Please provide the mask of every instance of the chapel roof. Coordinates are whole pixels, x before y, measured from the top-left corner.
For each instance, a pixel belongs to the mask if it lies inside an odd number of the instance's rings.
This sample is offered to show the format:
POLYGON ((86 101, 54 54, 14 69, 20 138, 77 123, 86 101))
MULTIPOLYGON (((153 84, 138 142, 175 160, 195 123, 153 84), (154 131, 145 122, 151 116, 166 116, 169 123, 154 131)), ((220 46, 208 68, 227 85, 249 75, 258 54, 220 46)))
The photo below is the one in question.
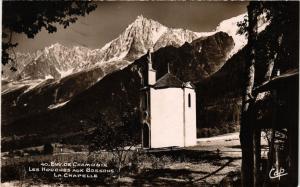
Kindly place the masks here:
POLYGON ((187 87, 185 83, 177 78, 176 76, 171 73, 168 73, 164 75, 164 76, 157 80, 158 81, 154 84, 154 88, 166 88, 170 87, 177 88, 187 87))

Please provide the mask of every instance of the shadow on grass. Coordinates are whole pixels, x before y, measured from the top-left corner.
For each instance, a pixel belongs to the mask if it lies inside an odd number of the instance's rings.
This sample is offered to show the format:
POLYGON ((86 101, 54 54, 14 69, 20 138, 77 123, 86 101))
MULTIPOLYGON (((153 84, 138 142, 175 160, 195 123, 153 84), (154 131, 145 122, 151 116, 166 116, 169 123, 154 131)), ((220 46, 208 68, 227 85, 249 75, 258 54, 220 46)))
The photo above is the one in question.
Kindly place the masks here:
POLYGON ((232 159, 231 159, 223 165, 214 171, 209 173, 210 172, 198 171, 194 171, 187 169, 154 169, 144 171, 135 177, 135 179, 132 185, 135 186, 141 186, 147 184, 154 186, 179 186, 177 185, 184 186, 190 186, 192 185, 200 182, 205 183, 205 179, 206 179, 210 177, 219 175, 221 175, 217 173, 220 171, 231 164, 236 158, 232 159), (197 179, 194 179, 193 174, 199 174, 206 175, 202 177, 197 179))
MULTIPOLYGON (((133 183, 133 186, 139 186, 145 184, 150 184, 153 186, 167 186, 165 185, 171 186, 186 185, 190 185, 194 182, 192 182, 192 177, 191 175, 193 172, 187 169, 154 169, 152 170, 147 170, 140 173, 139 175, 135 176, 135 179, 133 183)), ((198 172, 204 174, 207 172, 198 172)))
POLYGON ((193 181, 195 182, 206 179, 207 178, 214 175, 218 172, 220 171, 231 164, 235 159, 236 161, 236 158, 232 158, 230 159, 223 165, 216 170, 202 177, 195 180, 193 181))
POLYGON ((188 169, 150 169, 143 171, 139 174, 134 177, 135 179, 132 186, 140 186, 145 184, 149 184, 157 186, 189 186, 196 183, 201 182, 205 183, 205 179, 214 176, 221 175, 217 173, 225 168, 233 165, 232 162, 242 158, 221 157, 217 152, 211 151, 186 150, 174 150, 172 151, 166 151, 151 153, 147 153, 154 155, 158 157, 168 156, 174 159, 183 160, 181 161, 189 160, 189 162, 202 163, 206 162, 210 163, 215 166, 220 166, 219 168, 212 172, 199 171, 195 171, 188 169), (204 175, 203 177, 196 179, 194 177, 195 174, 199 174, 204 175), (221 160, 229 160, 224 164, 219 163, 221 160))

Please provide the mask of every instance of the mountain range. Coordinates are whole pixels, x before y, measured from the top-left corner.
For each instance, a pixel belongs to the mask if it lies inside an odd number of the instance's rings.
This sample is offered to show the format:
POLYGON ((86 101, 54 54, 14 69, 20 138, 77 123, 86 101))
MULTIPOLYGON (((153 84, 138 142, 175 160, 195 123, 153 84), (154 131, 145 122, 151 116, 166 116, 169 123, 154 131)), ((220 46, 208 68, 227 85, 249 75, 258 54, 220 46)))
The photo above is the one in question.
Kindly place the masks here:
POLYGON ((16 64, 17 72, 11 72, 9 66, 3 67, 2 86, 2 137, 18 136, 21 141, 37 139, 47 141, 55 141, 66 136, 71 136, 82 131, 82 124, 88 116, 94 116, 98 111, 106 115, 109 121, 119 121, 122 113, 127 112, 132 113, 139 107, 139 93, 141 79, 139 71, 143 70, 147 61, 146 54, 149 49, 153 48, 153 67, 157 72, 157 79, 165 74, 169 65, 171 72, 184 81, 190 81, 197 85, 217 73, 223 66, 231 61, 240 61, 235 59, 239 59, 243 49, 247 42, 245 35, 239 35, 237 23, 244 20, 245 15, 244 14, 222 21, 212 32, 196 32, 179 28, 169 28, 156 21, 140 16, 131 24, 116 38, 100 49, 91 49, 79 46, 69 48, 57 43, 33 53, 16 53, 16 64))
POLYGON ((13 89, 22 85, 30 85, 32 87, 47 79, 53 79, 57 80, 67 76, 78 72, 85 71, 95 68, 101 68, 105 76, 115 70, 122 69, 143 55, 152 47, 155 51, 163 47, 170 46, 179 47, 186 42, 189 43, 198 38, 204 38, 215 34, 222 31, 226 33, 233 38, 235 45, 229 56, 231 56, 244 46, 246 42, 245 36, 236 34, 238 28, 236 23, 243 19, 244 15, 241 15, 221 22, 215 31, 202 33, 192 31, 184 29, 169 28, 153 20, 138 16, 135 21, 126 28, 118 37, 99 49, 91 49, 80 46, 74 46, 69 48, 57 43, 33 53, 16 53, 16 59, 14 64, 7 65, 2 67, 3 74, 1 79, 8 83, 15 82, 7 87, 4 85, 2 92, 8 88, 13 89), (10 70, 13 65, 17 70, 15 73, 10 70), (28 80, 34 80, 34 84, 28 80))

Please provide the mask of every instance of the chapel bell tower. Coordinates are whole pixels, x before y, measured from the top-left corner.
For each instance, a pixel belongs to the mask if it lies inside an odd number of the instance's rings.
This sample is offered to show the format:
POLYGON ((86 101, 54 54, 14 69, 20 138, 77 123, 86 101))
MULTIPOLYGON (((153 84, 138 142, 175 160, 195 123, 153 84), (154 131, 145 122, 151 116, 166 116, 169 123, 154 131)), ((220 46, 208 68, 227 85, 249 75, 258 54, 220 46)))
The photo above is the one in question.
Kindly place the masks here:
POLYGON ((156 72, 153 68, 152 65, 152 56, 153 50, 154 49, 150 48, 147 54, 147 61, 145 70, 143 76, 144 82, 143 87, 140 91, 140 105, 141 119, 142 129, 141 127, 142 134, 142 138, 141 136, 142 142, 142 147, 145 148, 149 148, 151 147, 150 143, 152 142, 150 140, 151 136, 151 122, 150 111, 151 113, 150 106, 150 95, 151 97, 150 89, 155 85, 156 81, 156 72))
POLYGON ((152 58, 153 48, 150 48, 148 52, 148 57, 147 55, 148 63, 148 85, 154 85, 156 82, 156 71, 153 69, 152 64, 152 58))

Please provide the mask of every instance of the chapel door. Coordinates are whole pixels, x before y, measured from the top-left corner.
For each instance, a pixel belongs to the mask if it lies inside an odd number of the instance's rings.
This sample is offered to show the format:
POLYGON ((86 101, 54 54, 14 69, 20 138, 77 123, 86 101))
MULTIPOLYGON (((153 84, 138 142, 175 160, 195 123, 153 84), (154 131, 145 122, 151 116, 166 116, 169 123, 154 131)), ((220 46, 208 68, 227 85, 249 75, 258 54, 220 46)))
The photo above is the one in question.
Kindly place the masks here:
POLYGON ((150 146, 150 140, 149 140, 150 138, 149 133, 150 133, 148 124, 143 124, 143 148, 149 148, 150 146))

